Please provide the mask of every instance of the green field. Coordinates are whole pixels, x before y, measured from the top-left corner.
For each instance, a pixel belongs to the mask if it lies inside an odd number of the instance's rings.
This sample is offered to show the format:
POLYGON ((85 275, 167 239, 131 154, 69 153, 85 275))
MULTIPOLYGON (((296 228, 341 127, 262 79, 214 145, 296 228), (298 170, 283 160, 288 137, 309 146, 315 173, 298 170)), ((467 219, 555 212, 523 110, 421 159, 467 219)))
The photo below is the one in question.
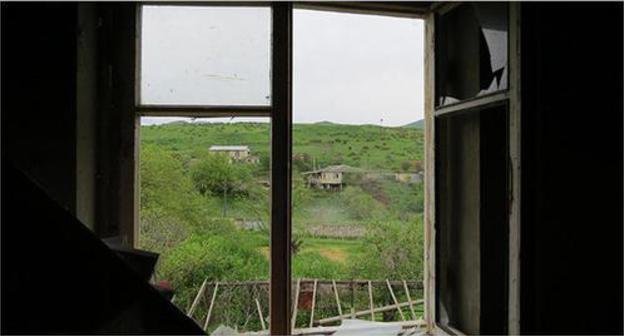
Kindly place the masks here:
MULTIPOLYGON (((298 166, 300 160, 295 159, 296 168, 311 166, 315 158, 317 166, 323 166, 337 164, 345 164, 353 166, 397 171, 406 170, 402 165, 422 160, 423 130, 419 128, 384 127, 369 125, 360 126, 335 124, 325 122, 313 124, 294 124, 293 129, 293 156, 296 158, 304 156, 309 160, 298 166)), ((192 157, 202 151, 206 151, 212 145, 248 145, 255 154, 260 156, 264 167, 268 167, 270 128, 269 123, 214 123, 189 123, 179 122, 163 125, 141 126, 141 145, 155 144, 169 151, 174 151, 187 158, 192 157)))
MULTIPOLYGON (((265 123, 176 123, 141 127, 141 158, 140 162, 141 206, 139 247, 161 253, 156 277, 172 282, 181 308, 189 304, 202 281, 207 278, 211 281, 236 280, 259 280, 268 278, 269 220, 269 124, 265 123), (208 151, 211 145, 247 145, 260 160, 258 164, 233 163, 208 151)), ((388 178, 350 180, 342 191, 327 191, 308 188, 300 172, 330 165, 343 164, 380 172, 415 172, 421 170, 423 131, 420 127, 391 128, 367 125, 363 126, 341 125, 324 122, 315 124, 296 124, 293 129, 293 277, 328 279, 376 279, 419 280, 422 276, 422 224, 423 192, 421 183, 407 184, 388 178)))

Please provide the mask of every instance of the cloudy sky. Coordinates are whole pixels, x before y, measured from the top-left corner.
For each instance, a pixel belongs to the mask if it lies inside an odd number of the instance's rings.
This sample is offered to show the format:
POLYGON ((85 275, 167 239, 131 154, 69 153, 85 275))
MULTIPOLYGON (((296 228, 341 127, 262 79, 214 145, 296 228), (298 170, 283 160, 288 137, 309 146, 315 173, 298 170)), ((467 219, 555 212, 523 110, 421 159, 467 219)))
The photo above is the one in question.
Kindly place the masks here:
MULTIPOLYGON (((398 126, 422 119, 424 106, 423 87, 424 58, 423 47, 424 24, 422 20, 371 15, 337 13, 297 9, 294 15, 294 69, 293 103, 295 124, 325 121, 348 124, 374 124, 386 126, 398 126)), ((141 99, 143 103, 162 104, 270 105, 270 10, 266 8, 183 7, 179 6, 147 6, 143 11, 141 99)), ((143 118, 142 124, 168 122, 174 120, 170 118, 143 118)))

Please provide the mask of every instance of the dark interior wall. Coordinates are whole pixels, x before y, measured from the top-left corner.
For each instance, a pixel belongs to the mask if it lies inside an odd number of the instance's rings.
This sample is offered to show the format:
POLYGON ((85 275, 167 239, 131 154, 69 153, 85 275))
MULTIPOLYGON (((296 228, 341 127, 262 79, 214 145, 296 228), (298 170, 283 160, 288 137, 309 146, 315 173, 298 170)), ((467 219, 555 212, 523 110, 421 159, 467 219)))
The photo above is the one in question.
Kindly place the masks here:
POLYGON ((1 91, 2 95, 2 158, 12 161, 38 183, 65 208, 74 213, 76 201, 75 193, 76 183, 76 38, 77 3, 2 3, 1 63, 2 71, 1 91))
POLYGON ((525 333, 578 333, 587 334, 606 333, 613 334, 622 332, 623 319, 622 280, 623 255, 622 246, 623 225, 622 210, 622 93, 622 2, 616 3, 522 3, 522 169, 521 330, 525 333))

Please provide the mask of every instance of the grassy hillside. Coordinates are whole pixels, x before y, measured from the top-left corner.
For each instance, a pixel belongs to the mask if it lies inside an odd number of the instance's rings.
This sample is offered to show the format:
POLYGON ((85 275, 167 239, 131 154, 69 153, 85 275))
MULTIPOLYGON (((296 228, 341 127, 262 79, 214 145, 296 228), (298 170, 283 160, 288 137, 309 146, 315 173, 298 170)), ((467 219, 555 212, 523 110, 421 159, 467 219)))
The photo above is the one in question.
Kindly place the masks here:
POLYGON ((424 119, 423 119, 416 121, 402 126, 402 127, 407 128, 413 128, 420 129, 424 129, 424 119))
MULTIPOLYGON (((392 128, 368 125, 364 126, 346 125, 327 123, 297 124, 293 126, 293 155, 300 158, 294 165, 302 169, 310 168, 315 160, 318 167, 334 164, 345 164, 359 167, 397 171, 409 166, 405 162, 422 160, 423 130, 416 128, 392 128)), ((141 131, 142 144, 155 144, 169 151, 177 152, 187 159, 197 156, 200 151, 205 151, 212 145, 246 145, 250 147, 254 155, 260 155, 263 166, 268 167, 270 130, 268 123, 234 123, 230 124, 214 123, 174 123, 162 125, 142 126, 141 131)))
MULTIPOLYGON (((267 279, 269 270, 268 256, 269 246, 270 190, 266 183, 269 179, 270 125, 266 123, 175 123, 141 127, 140 180, 140 224, 139 247, 161 253, 156 277, 170 281, 176 290, 177 304, 184 308, 189 306, 204 278, 211 281, 267 279), (260 164, 229 163, 225 157, 207 153, 211 145, 245 145, 251 148, 252 154, 260 157, 260 164), (261 223, 252 230, 244 223, 261 223)), ((422 278, 422 221, 423 187, 420 183, 408 184, 397 181, 391 176, 374 179, 350 179, 340 192, 307 188, 299 172, 332 164, 345 164, 358 167, 388 171, 414 171, 422 168, 423 130, 411 127, 389 128, 369 125, 357 126, 324 122, 315 124, 294 124, 292 215, 294 246, 292 261, 293 277, 325 279, 397 279, 416 280, 422 278)), ((239 311, 249 303, 245 292, 229 298, 229 308, 221 311, 231 317, 216 317, 210 328, 214 328, 224 319, 247 330, 259 330, 258 320, 247 326, 248 318, 239 311)))

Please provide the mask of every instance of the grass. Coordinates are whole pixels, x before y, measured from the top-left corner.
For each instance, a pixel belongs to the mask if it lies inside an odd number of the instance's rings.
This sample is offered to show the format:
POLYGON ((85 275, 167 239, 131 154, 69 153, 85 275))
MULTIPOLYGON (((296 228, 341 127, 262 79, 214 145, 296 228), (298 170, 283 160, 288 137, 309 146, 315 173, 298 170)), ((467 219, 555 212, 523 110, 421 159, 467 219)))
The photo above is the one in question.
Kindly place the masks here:
MULTIPOLYGON (((314 124, 294 124, 293 129, 293 153, 295 157, 305 155, 309 158, 302 167, 308 168, 312 166, 312 157, 318 166, 324 166, 334 164, 344 164, 361 167, 399 171, 404 161, 422 161, 423 130, 418 128, 388 127, 369 125, 359 126, 324 123, 314 124)), ((170 124, 145 126, 141 126, 141 139, 143 144, 156 144, 171 151, 177 152, 184 157, 193 157, 193 151, 206 150, 212 145, 246 145, 250 147, 254 155, 259 155, 264 166, 268 167, 270 125, 266 123, 174 123, 170 124)))

